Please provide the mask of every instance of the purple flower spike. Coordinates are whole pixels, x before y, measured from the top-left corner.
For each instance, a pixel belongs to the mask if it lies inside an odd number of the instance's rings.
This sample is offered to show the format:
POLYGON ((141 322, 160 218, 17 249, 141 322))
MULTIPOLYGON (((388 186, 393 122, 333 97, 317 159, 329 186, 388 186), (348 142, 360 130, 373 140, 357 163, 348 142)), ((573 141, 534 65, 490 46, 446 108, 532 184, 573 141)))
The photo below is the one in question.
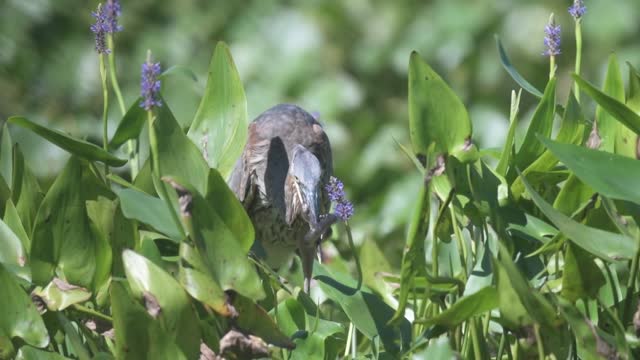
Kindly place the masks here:
POLYGON ((163 105, 159 98, 159 93, 161 86, 161 82, 157 79, 161 72, 160 62, 152 63, 150 54, 147 61, 142 64, 141 79, 141 94, 142 100, 140 106, 147 111, 151 111, 153 107, 159 107, 163 105))
POLYGON ((117 19, 121 13, 121 7, 118 0, 110 0, 104 5, 99 3, 97 10, 90 15, 95 18, 96 22, 90 26, 90 30, 95 34, 96 50, 99 54, 109 54, 111 50, 107 48, 106 39, 106 35, 117 32, 122 30, 122 26, 118 25, 117 19))
POLYGON ((586 12, 586 7, 583 0, 574 0, 573 5, 569 7, 568 11, 573 18, 577 20, 581 18, 586 12))
POLYGON ((543 55, 548 56, 555 56, 561 53, 560 49, 561 33, 560 25, 556 24, 552 15, 549 21, 548 25, 545 26, 545 33, 544 44, 546 49, 543 55))
POLYGON ((352 218, 354 212, 354 208, 352 203, 346 199, 344 191, 344 186, 342 182, 337 178, 332 176, 329 181, 325 188, 327 192, 328 196, 331 201, 335 203, 335 215, 343 221, 347 221, 351 216, 352 218))

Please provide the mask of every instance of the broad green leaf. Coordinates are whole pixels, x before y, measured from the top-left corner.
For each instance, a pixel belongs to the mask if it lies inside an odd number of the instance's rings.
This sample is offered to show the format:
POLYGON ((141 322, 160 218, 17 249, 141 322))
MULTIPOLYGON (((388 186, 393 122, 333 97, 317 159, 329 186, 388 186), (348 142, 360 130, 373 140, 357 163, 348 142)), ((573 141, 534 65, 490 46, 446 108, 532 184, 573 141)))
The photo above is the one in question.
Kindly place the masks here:
POLYGON ((343 349, 335 345, 342 345, 344 342, 344 326, 338 323, 318 318, 314 315, 306 312, 302 304, 291 297, 279 303, 275 312, 278 324, 285 334, 290 337, 295 337, 294 341, 296 346, 291 353, 291 359, 316 359, 320 360, 336 358, 338 354, 336 352, 337 348, 343 349), (306 331, 306 336, 295 336, 302 333, 302 331, 306 331))
POLYGON ((640 161, 623 156, 569 144, 562 144, 548 139, 540 138, 547 148, 581 180, 602 195, 615 199, 632 201, 640 205, 640 189, 634 181, 640 177, 640 161))
POLYGON ((503 47, 499 37, 495 34, 496 43, 501 62, 503 66, 507 72, 518 85, 523 89, 533 95, 539 98, 543 98, 543 93, 541 92, 525 79, 519 73, 512 64, 505 51, 503 47))
POLYGON ((430 317, 420 321, 428 325, 438 325, 446 327, 448 329, 452 329, 473 317, 484 313, 498 307, 498 294, 495 287, 490 286, 482 289, 470 295, 464 296, 458 299, 455 303, 445 310, 434 317, 430 317))
POLYGON ((54 278, 44 289, 40 287, 34 289, 33 293, 42 299, 46 304, 48 309, 52 311, 61 311, 74 304, 84 302, 90 299, 92 294, 87 289, 69 284, 58 278, 54 278))
MULTIPOLYGON (((559 142, 575 144, 580 144, 582 140, 585 129, 585 120, 580 108, 580 105, 575 98, 571 92, 563 117, 561 126, 556 139, 559 142)), ((558 164, 558 159, 547 149, 529 166, 523 172, 524 177, 534 172, 547 172, 553 169, 558 164)), ((519 176, 510 187, 514 197, 518 198, 525 189, 519 176)))
POLYGON ((183 131, 169 108, 168 104, 164 102, 162 107, 158 109, 157 117, 153 124, 154 129, 156 133, 158 144, 158 158, 160 165, 160 176, 178 176, 187 180, 196 187, 197 191, 202 194, 206 193, 207 179, 209 169, 203 155, 198 148, 183 131))
POLYGON ((342 308, 356 328, 371 340, 378 336, 388 353, 397 354, 400 350, 398 342, 402 349, 406 349, 411 341, 411 328, 409 322, 404 318, 393 325, 388 324, 394 315, 394 310, 383 301, 369 289, 365 287, 357 288, 357 281, 346 275, 338 272, 329 272, 323 265, 315 264, 314 269, 314 277, 327 296, 342 308))
POLYGON ((75 157, 71 157, 64 169, 56 179, 44 198, 36 216, 32 239, 30 256, 32 273, 34 283, 43 285, 49 282, 55 273, 69 283, 87 288, 91 288, 96 272, 96 259, 98 247, 90 228, 90 222, 85 209, 85 202, 91 199, 93 191, 98 189, 98 181, 90 171, 84 167, 81 161, 75 157))
POLYGON ((27 293, 22 288, 15 277, 0 263, 0 287, 2 290, 2 296, 0 296, 0 333, 7 334, 10 338, 18 337, 24 340, 28 344, 38 347, 44 347, 48 345, 49 341, 49 336, 43 320, 31 299, 27 293))
POLYGON ((17 212, 25 230, 31 237, 36 216, 41 203, 44 198, 44 194, 41 190, 40 186, 36 177, 26 164, 20 147, 16 144, 13 154, 14 154, 13 167, 14 171, 13 194, 13 202, 15 203, 17 212))
POLYGON ((594 195, 594 190, 581 181, 573 172, 563 185, 558 196, 554 199, 553 207, 563 214, 568 216, 573 214, 594 195))
POLYGON ((211 61, 205 91, 196 114, 189 130, 188 135, 201 151, 210 167, 218 169, 225 179, 230 173, 237 159, 241 154, 247 138, 248 117, 246 99, 241 80, 227 45, 220 41, 216 46, 211 61))
POLYGON ((180 245, 180 255, 182 259, 188 266, 181 266, 179 270, 178 280, 183 287, 193 298, 210 307, 215 311, 224 316, 229 316, 233 313, 227 302, 227 297, 219 283, 216 282, 210 274, 200 255, 194 247, 183 240, 180 245))
POLYGON ((129 108, 121 120, 109 144, 109 149, 117 149, 128 140, 133 139, 138 139, 141 132, 147 119, 147 113, 140 105, 141 99, 139 96, 129 108))
POLYGON ((16 360, 63 360, 70 359, 59 354, 55 352, 51 352, 39 349, 29 346, 22 346, 19 350, 15 359, 16 360))
POLYGON ((30 282, 31 276, 30 270, 27 264, 28 255, 21 240, 14 232, 4 221, 0 220, 0 263, 9 271, 19 277, 30 282))
POLYGON ((517 116, 519 112, 520 99, 522 90, 520 89, 517 94, 513 90, 511 96, 510 115, 509 117, 510 123, 507 135, 503 149, 499 159, 499 163, 496 167, 496 172, 503 177, 506 176, 508 167, 512 160, 512 154, 515 153, 514 146, 516 129, 518 122, 517 116))
POLYGON ((635 112, 620 101, 615 98, 604 93, 599 90, 591 84, 577 75, 573 75, 575 81, 579 84, 581 89, 591 97, 600 106, 615 119, 623 124, 637 134, 640 134, 640 116, 635 112))
POLYGON ((391 295, 393 291, 392 286, 382 279, 381 273, 390 273, 393 271, 385 255, 373 239, 367 239, 362 244, 360 248, 360 260, 363 273, 363 283, 382 296, 387 304, 395 306, 396 302, 395 298, 391 295))
POLYGON ((23 117, 13 116, 8 119, 7 122, 30 130, 48 141, 78 157, 93 161, 99 161, 111 166, 119 167, 127 163, 127 159, 121 159, 113 155, 92 143, 69 136, 60 131, 46 128, 31 121, 23 117))
POLYGON ((576 300, 581 299, 593 298, 597 294, 599 289, 605 284, 605 279, 601 271, 595 263, 593 256, 588 253, 576 245, 569 243, 564 258, 564 266, 562 269, 562 296, 570 301, 574 303, 576 300))
POLYGON ((605 341, 598 336, 595 325, 587 318, 582 314, 578 310, 574 305, 566 300, 559 298, 558 300, 560 305, 559 308, 562 315, 568 322, 575 336, 578 354, 582 360, 595 360, 604 358, 604 354, 599 351, 605 350, 601 343, 605 341))
POLYGON ((410 135, 414 152, 419 156, 425 156, 429 155, 427 150, 431 144, 435 142, 435 153, 447 153, 472 152, 476 147, 471 143, 472 127, 467 111, 460 99, 437 73, 425 62, 421 59, 419 54, 415 51, 410 55, 409 70, 409 91, 408 89, 410 135))
POLYGON ((266 342, 284 348, 293 349, 295 345, 278 327, 266 311, 252 300, 237 294, 232 294, 230 302, 237 312, 237 316, 234 321, 237 327, 245 331, 253 334, 261 338, 266 342))
POLYGON ((120 202, 123 215, 127 218, 137 220, 150 226, 169 237, 169 239, 178 242, 182 240, 181 231, 177 227, 172 218, 169 209, 164 201, 156 197, 151 196, 136 190, 128 189, 124 189, 117 192, 120 202))
POLYGON ((6 203, 4 217, 4 221, 6 224, 20 240, 22 244, 23 249, 25 249, 25 254, 31 247, 30 240, 26 231, 23 226, 18 213, 12 201, 8 200, 6 203))
MULTIPOLYGON (((600 105, 596 108, 595 119, 601 140, 599 148, 600 150, 619 153, 619 148, 622 144, 618 142, 621 141, 620 133, 623 126, 615 119, 615 115, 611 114, 600 105)), ((616 56, 613 52, 609 58, 608 66, 602 92, 612 98, 622 103, 625 97, 624 90, 624 86, 621 73, 616 56)), ((635 155, 635 144, 633 144, 633 155, 635 155)), ((588 90, 584 90, 591 96, 588 90)))
POLYGON ((111 275, 113 260, 113 254, 111 246, 112 238, 114 234, 114 216, 118 205, 116 201, 101 196, 94 200, 87 200, 85 204, 90 222, 90 228, 95 240, 96 252, 95 263, 96 261, 96 271, 93 288, 97 289, 104 285, 111 275))
POLYGON ((12 183, 13 175, 12 158, 13 160, 13 142, 8 128, 8 124, 5 123, 0 132, 0 174, 4 179, 5 183, 9 184, 12 183))
POLYGON ((160 359, 188 359, 164 328, 162 328, 160 322, 155 320, 148 313, 128 292, 123 284, 119 282, 113 282, 111 290, 111 299, 116 348, 116 358, 138 360, 145 359, 149 360, 160 359))
POLYGON ((629 70, 629 77, 628 88, 629 86, 628 94, 626 100, 626 105, 631 109, 637 113, 640 113, 640 74, 628 61, 627 63, 629 70))
POLYGON ((156 320, 166 332, 188 358, 195 358, 199 352, 200 334, 197 319, 188 296, 173 277, 162 269, 147 259, 131 250, 125 250, 122 255, 126 275, 133 295, 140 299, 144 299, 149 311, 157 311, 156 320), (150 306, 156 308, 150 310, 150 306))
POLYGON ((458 357, 451 348, 450 341, 447 337, 440 337, 429 342, 429 346, 423 350, 413 355, 412 360, 419 360, 442 359, 457 359, 458 357))
POLYGON ((190 185, 183 181, 176 178, 164 178, 177 190, 181 203, 183 223, 204 260, 211 274, 224 290, 232 289, 244 296, 254 299, 262 299, 265 295, 258 275, 255 268, 247 257, 247 253, 244 249, 243 244, 212 207, 210 202, 205 199, 190 185))
POLYGON ((553 127, 553 123, 555 112, 555 100, 556 78, 552 78, 548 83, 543 96, 534 113, 522 143, 516 155, 515 162, 517 168, 521 169, 525 169, 539 157, 544 151, 544 146, 536 139, 536 134, 541 134, 546 137, 550 136, 553 127))
POLYGON ((527 180, 523 176, 523 182, 527 191, 536 205, 549 220, 568 238, 581 248, 598 257, 611 261, 611 260, 630 259, 637 251, 638 246, 635 240, 625 236, 584 225, 573 220, 555 209, 542 198, 530 185, 527 180))
POLYGON ((234 235, 239 242, 243 251, 248 252, 253 244, 255 236, 253 225, 243 206, 216 169, 210 169, 208 177, 207 188, 205 197, 211 207, 234 235))

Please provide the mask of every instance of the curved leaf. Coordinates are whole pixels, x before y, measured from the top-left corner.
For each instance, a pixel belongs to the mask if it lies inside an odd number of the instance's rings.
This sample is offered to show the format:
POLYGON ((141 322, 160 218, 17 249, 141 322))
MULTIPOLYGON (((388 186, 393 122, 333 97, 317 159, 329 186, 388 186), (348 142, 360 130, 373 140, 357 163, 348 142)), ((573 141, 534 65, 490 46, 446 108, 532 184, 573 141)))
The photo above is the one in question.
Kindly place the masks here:
POLYGON ((590 83, 573 73, 574 80, 579 84, 580 88, 596 101, 599 105, 616 119, 637 134, 640 134, 640 115, 639 115, 621 102, 597 89, 590 83))
POLYGON ((498 307, 498 294, 495 287, 490 286, 482 289, 470 295, 465 296, 457 300, 453 305, 437 315, 426 319, 422 322, 429 325, 440 325, 450 329, 455 327, 473 317, 491 310, 498 307))
POLYGON ((159 79, 165 78, 165 77, 169 76, 180 75, 190 79, 194 81, 195 83, 198 80, 196 74, 188 67, 181 65, 173 65, 165 70, 158 78, 159 79))
POLYGON ((631 201, 640 204, 640 189, 637 185, 637 181, 640 177, 640 161, 623 156, 569 144, 564 144, 540 137, 540 141, 582 181, 591 187, 597 192, 603 195, 614 199, 631 201))
POLYGON ((33 122, 23 117, 17 116, 12 116, 6 122, 28 129, 59 147, 79 157, 93 161, 99 161, 111 166, 120 167, 127 163, 127 159, 121 159, 104 150, 96 145, 83 140, 73 138, 57 130, 49 129, 33 122))
POLYGON ((216 46, 209 68, 209 74, 205 91, 194 119, 189 130, 188 135, 201 150, 210 167, 217 168, 225 178, 229 175, 237 159, 241 154, 247 138, 248 117, 246 99, 241 80, 234 63, 228 47, 225 43, 219 42, 216 46))
POLYGON ((466 109, 462 102, 440 76, 425 62, 421 59, 419 54, 415 51, 410 55, 409 70, 409 87, 408 91, 410 135, 414 152, 419 156, 427 156, 429 146, 435 142, 435 153, 451 153, 463 151, 472 151, 473 145, 469 143, 472 135, 472 126, 466 109))
POLYGON ((156 319, 171 338, 175 339, 176 343, 188 358, 195 358, 198 353, 200 341, 200 332, 197 319, 188 296, 173 277, 151 261, 131 250, 124 250, 122 255, 125 271, 133 294, 139 298, 145 299, 148 311, 151 311, 149 303, 151 298, 156 299, 158 308, 156 319))
POLYGON ((172 240, 178 242, 182 240, 182 233, 177 227, 171 216, 170 211, 165 202, 159 198, 151 196, 145 193, 131 189, 124 189, 117 192, 120 202, 123 215, 129 219, 135 219, 152 227, 167 236, 172 240))
POLYGON ((498 35, 495 35, 495 38, 501 63, 507 72, 512 78, 523 89, 533 95, 539 98, 543 97, 543 93, 541 92, 525 79, 521 76, 512 64, 502 45, 501 41, 498 35))
MULTIPOLYGON (((30 269, 27 265, 27 253, 21 240, 4 221, 0 220, 0 264, 4 265, 6 269, 13 273, 17 276, 30 282, 31 276, 30 269)), ((7 204, 11 204, 9 200, 7 204)))
POLYGON ((533 189, 524 176, 523 183, 535 204, 554 225, 568 238, 578 246, 592 254, 606 260, 631 259, 638 250, 638 245, 636 241, 626 236, 586 226, 573 220, 555 209, 549 204, 536 192, 533 189))
POLYGON ((21 338, 28 344, 38 347, 45 347, 49 342, 49 336, 42 318, 28 294, 23 290, 13 275, 6 270, 0 263, 0 287, 2 290, 2 296, 0 296, 0 333, 4 333, 11 337, 17 337, 21 338))
POLYGON ((139 96, 129 108, 121 120, 109 144, 109 149, 117 149, 128 140, 138 138, 147 118, 147 113, 140 105, 141 99, 139 96))

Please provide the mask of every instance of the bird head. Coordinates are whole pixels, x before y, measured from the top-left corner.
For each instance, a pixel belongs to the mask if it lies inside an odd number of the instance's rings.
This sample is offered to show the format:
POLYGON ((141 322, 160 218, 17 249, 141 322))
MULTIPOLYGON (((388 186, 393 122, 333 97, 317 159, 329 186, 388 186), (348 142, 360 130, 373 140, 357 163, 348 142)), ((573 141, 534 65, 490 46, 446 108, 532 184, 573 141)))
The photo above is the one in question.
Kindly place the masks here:
POLYGON ((301 216, 309 225, 312 230, 316 229, 319 221, 320 209, 321 180, 323 171, 320 163, 317 157, 307 149, 301 145, 295 145, 292 152, 289 170, 289 174, 293 182, 293 200, 301 216))

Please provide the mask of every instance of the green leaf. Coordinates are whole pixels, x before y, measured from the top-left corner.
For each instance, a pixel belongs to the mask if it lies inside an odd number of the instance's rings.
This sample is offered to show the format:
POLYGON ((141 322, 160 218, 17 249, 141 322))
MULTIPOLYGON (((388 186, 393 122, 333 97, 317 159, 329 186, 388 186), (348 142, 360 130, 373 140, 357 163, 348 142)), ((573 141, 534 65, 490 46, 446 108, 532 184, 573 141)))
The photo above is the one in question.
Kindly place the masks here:
POLYGON ((291 359, 332 359, 338 356, 337 350, 343 348, 345 328, 338 323, 317 318, 312 314, 305 312, 303 305, 292 297, 279 303, 275 312, 278 324, 285 334, 291 338, 306 330, 306 336, 297 336, 294 341, 296 346, 291 353, 291 359))
POLYGON ((635 181, 640 175, 640 162, 634 159, 618 155, 569 144, 562 144, 548 139, 540 138, 547 148, 581 180, 602 195, 615 199, 632 201, 640 205, 640 190, 635 181))
POLYGON ((30 281, 31 277, 31 273, 27 263, 28 255, 21 240, 4 221, 0 220, 0 262, 8 271, 25 280, 30 281))
POLYGON ((235 320, 235 324, 241 329, 245 331, 254 334, 270 344, 289 349, 293 349, 296 345, 285 335, 284 335, 273 320, 263 308, 256 304, 252 300, 234 293, 231 297, 231 304, 237 311, 238 316, 235 320))
POLYGON ((141 99, 139 96, 129 108, 121 120, 109 144, 109 149, 113 150, 118 148, 128 140, 138 138, 144 126, 147 117, 147 113, 140 105, 141 99))
POLYGON ((237 159, 241 154, 247 138, 248 117, 246 99, 241 80, 227 45, 220 41, 216 46, 209 68, 209 74, 205 91, 194 119, 189 130, 188 135, 201 150, 210 167, 218 169, 225 179, 230 173, 237 159))
POLYGON ((148 312, 157 311, 156 320, 189 359, 195 358, 199 354, 200 332, 197 319, 188 296, 172 276, 149 260, 131 250, 125 250, 122 255, 125 271, 133 295, 146 301, 148 312))
POLYGON ((139 221, 148 225, 167 236, 173 241, 178 242, 182 240, 181 231, 177 227, 171 216, 170 211, 165 202, 159 198, 154 197, 133 189, 122 189, 116 193, 120 199, 121 208, 124 216, 129 219, 133 219, 139 221))
POLYGON ((342 308, 356 328, 371 340, 379 337, 387 351, 392 354, 397 354, 400 350, 397 342, 399 341, 403 349, 407 348, 411 341, 411 328, 409 322, 404 318, 395 326, 388 324, 394 315, 394 310, 384 302, 369 289, 365 287, 357 288, 357 281, 346 275, 335 271, 330 273, 323 265, 315 264, 314 269, 314 277, 327 296, 342 308))
POLYGON ((206 190, 209 169, 203 155, 195 144, 184 133, 165 100, 162 107, 158 109, 157 117, 153 124, 154 129, 156 133, 158 144, 158 160, 160 164, 160 176, 179 176, 194 185, 199 193, 204 194, 206 190))
POLYGON ((32 122, 24 117, 14 116, 8 119, 7 122, 28 129, 57 146, 79 157, 92 161, 99 161, 111 166, 119 167, 127 163, 127 159, 121 159, 113 155, 92 143, 71 137, 57 130, 49 129, 32 122))
POLYGON ((518 122, 517 120, 517 116, 519 112, 519 108, 521 95, 521 88, 516 95, 515 91, 512 91, 511 97, 510 114, 510 123, 506 140, 497 166, 496 167, 496 172, 503 177, 506 176, 508 167, 510 164, 512 159, 512 155, 515 151, 514 149, 515 135, 518 122))
POLYGON ((49 336, 42 318, 28 294, 22 289, 15 277, 0 264, 0 287, 2 290, 2 296, 0 296, 0 333, 7 334, 10 338, 18 337, 24 340, 28 344, 38 347, 44 347, 48 345, 49 341, 49 336))
POLYGON ((72 285, 58 278, 54 278, 44 289, 38 286, 32 293, 38 296, 47 304, 47 308, 52 311, 61 311, 74 304, 84 302, 90 299, 91 295, 91 292, 84 288, 72 285))
MULTIPOLYGON (((244 249, 243 243, 212 207, 210 202, 201 196, 192 186, 181 180, 174 178, 165 178, 164 180, 171 184, 178 192, 181 201, 185 201, 180 208, 187 211, 182 214, 183 222, 191 238, 195 243, 198 250, 214 278, 224 290, 232 289, 244 296, 255 299, 262 299, 265 295, 258 275, 255 268, 247 257, 247 253, 244 249)), ((211 176, 218 176, 214 171, 211 176)))
POLYGON ((490 286, 482 289, 470 295, 464 296, 460 298, 451 306, 436 316, 427 318, 422 321, 416 320, 429 325, 438 325, 446 327, 448 329, 452 329, 471 318, 484 313, 498 307, 498 294, 495 287, 490 286))
POLYGON ((429 346, 422 351, 414 355, 412 359, 417 360, 440 359, 457 359, 458 357, 456 353, 451 349, 450 340, 446 337, 440 337, 429 342, 429 346))
POLYGON ((606 348, 601 345, 607 344, 603 339, 599 337, 597 329, 593 323, 581 313, 579 311, 575 306, 566 300, 559 298, 560 310, 563 316, 569 324, 575 336, 578 353, 581 359, 588 360, 595 360, 604 358, 606 354, 599 352, 606 348))
POLYGON ((635 112, 624 104, 613 97, 606 94, 597 89, 591 84, 574 73, 573 77, 583 91, 589 95, 601 107, 615 119, 623 124, 637 134, 640 134, 640 116, 635 112))
POLYGON ((31 236, 37 212, 44 198, 44 193, 42 192, 36 177, 25 163, 24 158, 19 146, 16 144, 13 154, 14 154, 13 167, 14 168, 13 199, 20 219, 27 234, 31 236))
POLYGON ((234 235, 245 253, 249 251, 254 241, 255 235, 253 225, 242 204, 231 190, 217 169, 210 169, 208 177, 206 194, 205 198, 211 207, 234 235))
MULTIPOLYGON (((20 220, 17 210, 14 205, 12 201, 7 200, 5 208, 4 221, 6 224, 20 240, 22 244, 23 249, 25 249, 25 254, 31 247, 30 240, 20 220)), ((29 276, 29 282, 30 280, 30 274, 29 276)))
POLYGON ((62 278, 72 284, 84 287, 91 288, 96 272, 96 260, 98 248, 90 227, 90 221, 85 210, 85 202, 95 197, 93 192, 101 188, 92 172, 87 169, 77 157, 71 157, 64 169, 56 179, 44 198, 36 216, 32 239, 31 254, 31 262, 32 274, 34 283, 44 285, 50 281, 55 272, 62 278))
POLYGON ((495 35, 496 43, 501 63, 507 72, 518 85, 523 89, 533 95, 539 98, 543 98, 543 93, 541 92, 525 79, 521 76, 512 64, 505 50, 502 45, 501 41, 498 35, 495 35))
POLYGON ((516 155, 515 162, 517 168, 525 169, 539 157, 545 150, 543 145, 536 139, 536 134, 541 134, 546 137, 550 136, 553 126, 553 121, 555 113, 555 99, 556 79, 554 78, 548 82, 543 96, 534 113, 522 143, 516 155))
MULTIPOLYGON (((609 152, 614 152, 618 153, 617 149, 620 144, 618 144, 618 136, 622 127, 620 123, 600 105, 596 109, 596 115, 597 126, 601 140, 600 149, 609 152)), ((608 67, 602 91, 603 93, 620 102, 624 102, 624 86, 621 73, 616 56, 613 52, 609 58, 608 67)), ((635 156, 635 143, 633 152, 635 156)), ((584 90, 591 96, 588 90, 584 90)))
POLYGON ((42 360, 61 360, 70 359, 59 354, 55 352, 50 352, 39 349, 29 346, 22 346, 18 352, 17 356, 16 356, 15 360, 35 360, 33 359, 42 360))
POLYGON ((524 176, 523 182, 527 191, 536 205, 549 220, 566 236, 578 246, 592 254, 606 260, 610 260, 630 259, 637 251, 638 246, 636 241, 626 236, 586 226, 573 220, 555 209, 549 204, 536 192, 533 189, 524 176))
MULTIPOLYGON (((585 130, 585 120, 580 108, 580 105, 571 92, 569 98, 563 117, 561 126, 556 139, 557 141, 565 143, 580 144, 585 130)), ((526 176, 534 172, 547 172, 553 169, 559 161, 550 150, 547 149, 530 165, 524 170, 523 175, 526 176)), ((525 189, 519 176, 512 184, 511 189, 514 197, 518 198, 525 189)))
POLYGON ((13 158, 13 143, 8 127, 7 123, 5 123, 0 132, 1 136, 0 141, 0 176, 3 177, 4 181, 8 184, 12 182, 13 176, 12 160, 13 158))
POLYGON ((187 358, 168 333, 161 326, 159 321, 154 320, 140 304, 132 298, 122 283, 114 282, 110 288, 116 348, 116 359, 170 359, 183 360, 187 358))
POLYGON ((457 153, 461 151, 468 152, 476 148, 470 141, 472 134, 472 126, 466 109, 461 101, 440 76, 425 62, 421 59, 419 54, 414 51, 411 55, 409 65, 409 88, 408 92, 409 102, 409 119, 410 135, 414 151, 419 156, 427 156, 429 146, 435 142, 435 153, 457 153))
POLYGON ((190 266, 181 266, 179 270, 178 280, 185 290, 194 298, 210 307, 218 313, 224 316, 230 316, 232 312, 227 303, 227 297, 220 285, 213 279, 201 257, 197 250, 192 246, 186 242, 181 242, 180 247, 180 257, 190 266))
POLYGON ((597 295, 598 291, 606 282, 604 277, 601 271, 596 264, 592 256, 578 246, 569 243, 564 258, 564 263, 562 279, 562 296, 573 303, 579 299, 593 298, 597 295))

